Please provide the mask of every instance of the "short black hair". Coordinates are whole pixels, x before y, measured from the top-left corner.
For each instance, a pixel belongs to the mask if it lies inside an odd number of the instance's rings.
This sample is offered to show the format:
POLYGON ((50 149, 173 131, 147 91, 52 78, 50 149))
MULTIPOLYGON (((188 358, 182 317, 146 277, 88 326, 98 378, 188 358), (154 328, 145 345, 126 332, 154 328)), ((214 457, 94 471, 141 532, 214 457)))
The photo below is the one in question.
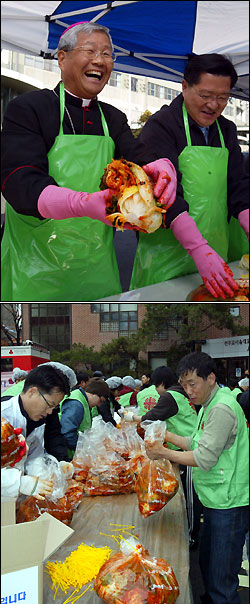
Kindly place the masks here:
POLYGON ((144 375, 151 380, 151 373, 147 372, 145 372, 141 375, 144 375))
POLYGON ((67 376, 59 369, 54 366, 45 364, 32 369, 29 373, 25 380, 23 390, 22 392, 25 393, 31 387, 35 386, 40 389, 42 393, 46 394, 50 394, 54 389, 67 395, 71 394, 70 393, 70 384, 67 376))
POLYGON ((190 86, 192 86, 199 83, 201 75, 204 73, 209 73, 213 75, 224 76, 226 77, 229 76, 231 80, 231 90, 237 82, 238 77, 237 73, 233 65, 229 59, 225 56, 220 54, 214 53, 210 54, 192 55, 189 59, 186 65, 184 72, 184 78, 190 86))
POLYGON ((174 373, 172 369, 166 366, 161 366, 159 367, 158 367, 153 371, 151 380, 153 385, 158 386, 163 383, 166 389, 172 386, 177 383, 177 377, 175 373, 174 373))
POLYGON ((83 381, 87 382, 90 378, 89 374, 86 372, 83 371, 81 372, 76 373, 77 383, 78 386, 82 380, 83 381))
POLYGON ((192 372, 196 370, 197 376, 201 377, 205 379, 212 373, 217 374, 217 370, 215 361, 207 353, 199 352, 194 352, 186 355, 181 359, 178 365, 177 369, 177 373, 178 377, 182 377, 186 375, 189 371, 192 372))

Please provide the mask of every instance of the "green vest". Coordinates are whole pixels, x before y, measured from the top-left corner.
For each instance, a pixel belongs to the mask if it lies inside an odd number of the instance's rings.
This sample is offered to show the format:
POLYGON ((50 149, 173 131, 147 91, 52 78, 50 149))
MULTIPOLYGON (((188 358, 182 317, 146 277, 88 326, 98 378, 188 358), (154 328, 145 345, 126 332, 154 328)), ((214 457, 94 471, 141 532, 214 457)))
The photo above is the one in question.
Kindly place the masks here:
POLYGON ((139 392, 137 395, 138 415, 142 416, 143 415, 153 408, 156 404, 160 396, 157 391, 155 386, 153 385, 139 392))
MULTIPOLYGON (((167 419, 166 422, 167 430, 181 436, 190 436, 194 433, 197 423, 197 414, 195 410, 190 404, 186 396, 179 392, 169 389, 165 391, 172 395, 178 407, 178 412, 173 416, 167 419)), ((180 448, 170 443, 167 444, 170 449, 178 449, 180 448)))
POLYGON ((243 410, 232 395, 225 392, 220 388, 205 410, 201 408, 198 416, 197 429, 196 433, 193 438, 192 447, 193 450, 197 448, 209 413, 216 403, 221 403, 227 405, 232 409, 237 419, 237 434, 234 443, 231 448, 223 451, 220 456, 215 466, 208 471, 201 470, 198 466, 193 468, 193 481, 195 489, 201 502, 205 507, 217 509, 226 509, 248 505, 249 501, 248 473, 249 455, 249 443, 247 423, 243 410))
POLYGON ((13 397, 21 393, 22 392, 25 380, 23 380, 16 383, 15 383, 8 388, 3 392, 1 394, 1 398, 7 396, 13 397))
POLYGON ((237 401, 237 396, 240 394, 242 394, 242 390, 239 388, 237 387, 232 390, 232 394, 237 401))
MULTIPOLYGON (((84 416, 82 421, 78 429, 77 428, 77 433, 82 432, 86 430, 91 428, 92 424, 92 417, 91 410, 88 403, 86 396, 82 393, 80 389, 76 389, 71 391, 70 395, 65 397, 60 403, 60 410, 58 414, 61 423, 62 409, 63 403, 67 400, 71 399, 78 400, 83 405, 84 411, 84 416)), ((68 456, 72 459, 74 455, 74 450, 68 449, 68 456)))
POLYGON ((124 407, 129 406, 130 402, 131 396, 133 393, 134 392, 130 392, 128 393, 127 393, 118 398, 118 401, 120 405, 124 407))

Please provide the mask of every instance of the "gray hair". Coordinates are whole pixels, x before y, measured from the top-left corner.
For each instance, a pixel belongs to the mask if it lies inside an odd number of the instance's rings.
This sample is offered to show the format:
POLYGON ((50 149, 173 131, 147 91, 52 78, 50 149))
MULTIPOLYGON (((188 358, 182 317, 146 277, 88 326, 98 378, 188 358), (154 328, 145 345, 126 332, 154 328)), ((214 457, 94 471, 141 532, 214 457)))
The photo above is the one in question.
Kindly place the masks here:
POLYGON ((87 33, 91 34, 96 31, 102 32, 106 34, 109 40, 113 52, 114 49, 111 37, 108 28, 99 24, 89 22, 91 23, 81 23, 70 28, 62 35, 59 41, 58 46, 58 51, 63 49, 72 50, 74 49, 77 43, 78 39, 78 33, 87 33))

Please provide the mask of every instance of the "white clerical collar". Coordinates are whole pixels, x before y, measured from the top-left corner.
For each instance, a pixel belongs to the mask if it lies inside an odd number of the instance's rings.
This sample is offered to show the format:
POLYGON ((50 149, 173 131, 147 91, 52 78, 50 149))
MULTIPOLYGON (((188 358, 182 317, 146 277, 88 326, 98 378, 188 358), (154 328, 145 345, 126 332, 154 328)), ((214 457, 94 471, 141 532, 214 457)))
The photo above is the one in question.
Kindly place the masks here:
POLYGON ((89 105, 92 99, 86 99, 79 97, 76 95, 75 95, 65 88, 65 91, 70 95, 81 100, 82 102, 82 107, 87 106, 89 105))

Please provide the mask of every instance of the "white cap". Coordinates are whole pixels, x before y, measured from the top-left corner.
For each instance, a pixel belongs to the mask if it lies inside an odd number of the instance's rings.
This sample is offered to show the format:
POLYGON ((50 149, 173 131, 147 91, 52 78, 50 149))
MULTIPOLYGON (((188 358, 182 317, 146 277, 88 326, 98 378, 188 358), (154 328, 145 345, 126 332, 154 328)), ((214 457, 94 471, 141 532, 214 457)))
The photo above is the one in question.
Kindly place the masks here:
POLYGON ((135 379, 136 388, 137 387, 138 387, 142 385, 142 381, 138 379, 135 379))
POLYGON ((126 376, 122 379, 122 383, 123 385, 133 389, 135 389, 136 385, 135 383, 135 379, 131 376, 126 376))
POLYGON ((12 376, 14 381, 18 379, 25 379, 27 377, 28 373, 28 372, 17 367, 13 370, 13 372, 12 376))
POLYGON ((239 387, 249 387, 249 378, 245 378, 241 379, 238 383, 239 387))
POLYGON ((65 374, 69 381, 70 389, 71 389, 77 384, 77 380, 75 372, 69 367, 59 362, 57 362, 51 361, 53 362, 48 362, 40 364, 39 366, 48 365, 54 366, 56 368, 60 370, 65 374))
POLYGON ((114 389, 118 388, 121 384, 122 386, 122 379, 120 377, 116 376, 113 376, 105 380, 107 384, 111 390, 114 389))

